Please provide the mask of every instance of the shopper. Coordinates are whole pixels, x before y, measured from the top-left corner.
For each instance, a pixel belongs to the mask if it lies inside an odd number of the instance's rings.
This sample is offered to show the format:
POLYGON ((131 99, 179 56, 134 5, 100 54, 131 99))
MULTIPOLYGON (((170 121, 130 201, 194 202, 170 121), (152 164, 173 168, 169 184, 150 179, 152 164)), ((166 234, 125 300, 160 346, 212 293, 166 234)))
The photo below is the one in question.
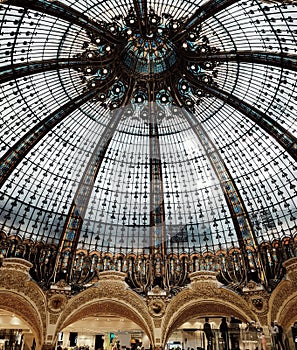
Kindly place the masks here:
POLYGON ((212 331, 211 326, 209 322, 209 318, 205 318, 204 328, 203 328, 207 341, 207 350, 212 350, 213 339, 214 335, 212 331))
POLYGON ((221 337, 222 337, 224 345, 223 349, 225 350, 229 350, 229 342, 228 329, 228 325, 226 319, 226 317, 222 317, 220 326, 219 328, 221 333, 221 337))
POLYGON ((293 342, 295 346, 295 350, 297 350, 297 321, 295 321, 291 329, 292 331, 293 342))

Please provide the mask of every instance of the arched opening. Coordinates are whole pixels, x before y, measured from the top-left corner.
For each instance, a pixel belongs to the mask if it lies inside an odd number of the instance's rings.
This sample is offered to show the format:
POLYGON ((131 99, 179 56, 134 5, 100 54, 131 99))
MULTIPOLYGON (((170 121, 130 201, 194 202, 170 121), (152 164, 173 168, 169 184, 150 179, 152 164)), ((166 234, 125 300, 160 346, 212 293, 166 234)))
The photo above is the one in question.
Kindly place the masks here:
POLYGON ((58 339, 57 346, 61 346, 63 349, 76 346, 82 349, 107 350, 136 350, 140 348, 146 349, 150 349, 150 341, 147 335, 141 327, 131 320, 123 316, 120 317, 113 314, 103 314, 95 316, 87 315, 83 318, 72 323, 65 327, 58 335, 58 339))
POLYGON ((140 312, 133 310, 130 306, 118 301, 105 300, 101 301, 95 301, 83 306, 72 314, 62 322, 59 325, 57 329, 59 331, 57 341, 58 346, 65 347, 79 346, 85 349, 104 350, 130 350, 149 349, 152 343, 153 336, 151 327, 142 316, 140 312))
POLYGON ((35 350, 36 346, 36 341, 34 332, 31 327, 25 319, 25 317, 20 315, 13 312, 8 311, 1 308, 0 311, 0 350, 35 350))
POLYGON ((271 322, 277 321, 277 324, 281 326, 283 330, 283 342, 291 349, 297 349, 297 294, 296 292, 293 294, 288 294, 286 298, 283 301, 282 307, 277 308, 277 313, 270 313, 271 322))
POLYGON ((25 322, 29 327, 35 339, 33 349, 39 349, 43 343, 43 334, 42 327, 39 316, 32 304, 29 301, 13 292, 7 291, 0 291, 0 310, 4 310, 5 312, 13 314, 17 317, 25 322))
POLYGON ((166 350, 177 350, 181 349, 188 350, 211 350, 226 350, 247 349, 254 350, 257 348, 263 348, 262 341, 267 343, 270 341, 268 328, 260 324, 258 319, 251 311, 247 312, 243 306, 242 310, 235 307, 229 302, 220 300, 202 301, 196 301, 194 300, 176 313, 169 322, 165 338, 166 342, 164 346, 166 350))

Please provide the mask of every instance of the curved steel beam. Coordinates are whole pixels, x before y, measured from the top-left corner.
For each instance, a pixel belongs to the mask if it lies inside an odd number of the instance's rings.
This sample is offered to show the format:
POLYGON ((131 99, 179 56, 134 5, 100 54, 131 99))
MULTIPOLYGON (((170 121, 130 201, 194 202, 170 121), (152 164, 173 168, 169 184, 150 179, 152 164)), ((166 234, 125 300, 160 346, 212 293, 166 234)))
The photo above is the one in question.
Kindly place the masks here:
POLYGON ((235 182, 234 182, 229 170, 217 149, 217 148, 205 130, 201 122, 200 123, 195 114, 188 111, 187 107, 183 107, 183 103, 180 99, 176 88, 177 84, 171 77, 170 82, 173 87, 174 97, 174 101, 181 109, 183 115, 191 127, 199 142, 202 146, 220 182, 233 222, 236 232, 241 232, 240 226, 241 224, 246 232, 245 242, 243 242, 243 235, 238 235, 239 242, 241 247, 248 245, 255 247, 257 246, 257 242, 256 237, 249 219, 249 216, 246 209, 235 182))
POLYGON ((215 61, 222 62, 236 61, 234 62, 247 62, 260 64, 285 68, 290 70, 297 71, 297 55, 286 54, 280 53, 273 53, 262 51, 228 51, 226 52, 221 52, 213 53, 206 55, 196 55, 189 52, 185 52, 183 56, 187 61, 200 63, 199 62, 215 61))
MULTIPOLYGON (((149 116, 150 120, 149 125, 149 139, 150 161, 150 240, 150 258, 153 262, 151 267, 152 269, 152 274, 146 284, 145 289, 148 289, 149 284, 158 285, 163 289, 168 289, 169 287, 166 271, 166 237, 165 212, 163 182, 162 168, 159 130, 157 120, 157 104, 153 103, 149 103, 149 116), (161 256, 164 263, 164 270, 156 265, 156 256, 161 256)), ((149 102, 154 101, 154 89, 153 86, 148 88, 149 102)))
POLYGON ((53 59, 45 60, 31 61, 27 63, 22 63, 11 65, 4 66, 0 68, 0 84, 7 82, 13 79, 17 79, 26 76, 36 74, 42 72, 61 69, 72 68, 76 68, 82 66, 100 66, 103 64, 109 64, 114 60, 111 58, 100 61, 94 61, 83 60, 80 58, 68 58, 70 59, 63 58, 60 59, 53 59))
POLYGON ((0 188, 1 188, 10 175, 17 166, 24 158, 29 152, 42 138, 71 113, 82 105, 86 102, 93 98, 98 92, 98 88, 93 90, 88 91, 78 96, 65 104, 37 124, 27 133, 1 158, 0 163, 0 188))
POLYGON ((193 113, 189 112, 187 108, 183 108, 183 104, 176 89, 177 84, 172 84, 172 77, 170 78, 171 86, 174 86, 174 100, 176 104, 180 106, 183 115, 191 127, 199 142, 202 146, 220 183, 231 217, 236 233, 241 251, 244 257, 244 264, 248 274, 245 276, 250 279, 256 270, 257 272, 257 267, 261 267, 259 273, 260 278, 267 286, 267 279, 264 272, 265 270, 260 255, 255 256, 247 253, 246 251, 246 247, 253 247, 257 252, 258 244, 254 230, 246 207, 235 182, 230 172, 213 141, 211 139, 201 123, 193 113), (256 265, 254 261, 254 257, 256 261, 256 265))
MULTIPOLYGON (((70 282, 71 278, 73 263, 85 215, 91 196, 96 179, 106 153, 118 125, 125 110, 123 107, 114 111, 110 117, 110 119, 95 148, 82 175, 81 179, 71 204, 60 240, 58 249, 58 253, 52 277, 55 281, 58 272, 62 269, 65 263, 65 270, 69 273, 66 277, 67 281, 70 282), (64 261, 63 252, 67 250, 70 250, 70 256, 65 257, 66 261, 64 261)), ((123 99, 124 101, 124 106, 128 103, 125 101, 130 101, 135 82, 131 80, 129 86, 123 99)))
POLYGON ((140 32, 141 33, 145 35, 148 31, 148 21, 147 4, 147 0, 133 0, 134 9, 136 14, 137 19, 140 32))
POLYGON ((205 85, 200 83, 192 76, 188 72, 185 75, 189 83, 195 87, 200 89, 221 100, 227 104, 233 107, 245 115, 259 126, 264 130, 280 144, 290 155, 297 162, 297 138, 289 132, 277 122, 267 115, 253 106, 249 104, 237 97, 231 94, 216 87, 205 85))
POLYGON ((190 31, 199 25, 207 19, 213 16, 218 13, 224 9, 239 1, 237 0, 210 0, 205 3, 196 10, 194 14, 187 19, 179 28, 175 33, 172 38, 177 41, 181 40, 187 36, 190 31))
POLYGON ((45 0, 6 0, 5 4, 11 5, 33 10, 39 11, 46 14, 50 15, 54 17, 61 18, 71 23, 75 24, 104 38, 108 41, 112 43, 120 43, 121 39, 115 36, 105 28, 93 20, 83 13, 68 6, 57 0, 53 1, 45 0))
POLYGON ((85 215, 91 196, 96 179, 106 153, 114 134, 123 114, 123 109, 115 111, 114 115, 111 115, 110 119, 90 158, 82 176, 71 205, 63 231, 60 240, 57 257, 53 274, 54 281, 58 272, 62 270, 67 271, 66 281, 70 283, 73 269, 73 260, 79 239, 85 215), (63 251, 70 251, 69 255, 63 256, 63 251))
POLYGON ((262 261, 259 254, 255 255, 248 254, 246 251, 247 247, 253 247, 257 252, 258 244, 257 239, 246 207, 235 182, 233 179, 229 170, 213 142, 204 128, 201 122, 199 122, 196 116, 188 111, 186 108, 182 108, 182 112, 203 148, 207 157, 210 161, 213 169, 220 183, 231 217, 237 236, 239 245, 244 256, 244 262, 248 272, 247 276, 248 280, 254 272, 260 267, 262 267, 258 272, 262 281, 266 283, 266 275, 265 277, 262 261))

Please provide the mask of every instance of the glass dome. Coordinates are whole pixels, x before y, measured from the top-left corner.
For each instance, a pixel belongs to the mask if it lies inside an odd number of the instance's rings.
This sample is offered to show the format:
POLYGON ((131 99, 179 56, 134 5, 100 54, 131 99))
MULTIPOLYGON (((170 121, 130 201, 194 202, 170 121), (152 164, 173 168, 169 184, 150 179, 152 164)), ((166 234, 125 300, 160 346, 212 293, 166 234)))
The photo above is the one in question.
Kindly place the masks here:
MULTIPOLYGON (((297 148, 296 81, 296 5, 265 1, 208 0, 105 1, 6 0, 0 5, 1 27, 0 75, 1 89, 1 211, 0 222, 3 241, 11 236, 24 244, 43 244, 55 258, 54 269, 79 268, 85 263, 78 257, 97 257, 94 267, 101 268, 101 257, 115 258, 133 256, 163 262, 175 257, 175 270, 184 256, 189 257, 187 272, 199 269, 226 270, 231 281, 242 266, 250 272, 248 278, 261 279, 261 273, 254 274, 260 267, 269 272, 266 279, 275 279, 271 267, 278 258, 274 251, 290 242, 286 257, 296 254, 296 173, 297 148), (258 253, 261 247, 269 247, 265 256, 258 253), (234 258, 231 263, 226 260, 230 255, 234 258)), ((112 265, 102 262, 107 270, 112 265)))

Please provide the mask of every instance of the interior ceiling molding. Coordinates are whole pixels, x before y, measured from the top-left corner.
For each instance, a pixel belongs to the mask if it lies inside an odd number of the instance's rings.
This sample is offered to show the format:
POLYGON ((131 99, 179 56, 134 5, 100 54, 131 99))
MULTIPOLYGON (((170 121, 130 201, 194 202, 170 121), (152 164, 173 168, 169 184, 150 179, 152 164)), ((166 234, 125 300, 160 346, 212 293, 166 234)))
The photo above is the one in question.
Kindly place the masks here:
POLYGON ((297 210, 296 170, 297 151, 296 82, 296 6, 293 1, 281 2, 230 0, 157 0, 120 0, 90 1, 6 0, 0 4, 1 28, 0 83, 1 104, 0 197, 0 248, 5 257, 19 257, 30 260, 33 264, 31 275, 45 290, 61 279, 70 284, 74 294, 97 282, 99 271, 116 270, 125 273, 128 285, 143 296, 159 287, 169 298, 181 291, 189 281, 189 273, 201 270, 216 271, 219 281, 240 293, 251 279, 270 293, 284 277, 283 262, 296 255, 297 210))

